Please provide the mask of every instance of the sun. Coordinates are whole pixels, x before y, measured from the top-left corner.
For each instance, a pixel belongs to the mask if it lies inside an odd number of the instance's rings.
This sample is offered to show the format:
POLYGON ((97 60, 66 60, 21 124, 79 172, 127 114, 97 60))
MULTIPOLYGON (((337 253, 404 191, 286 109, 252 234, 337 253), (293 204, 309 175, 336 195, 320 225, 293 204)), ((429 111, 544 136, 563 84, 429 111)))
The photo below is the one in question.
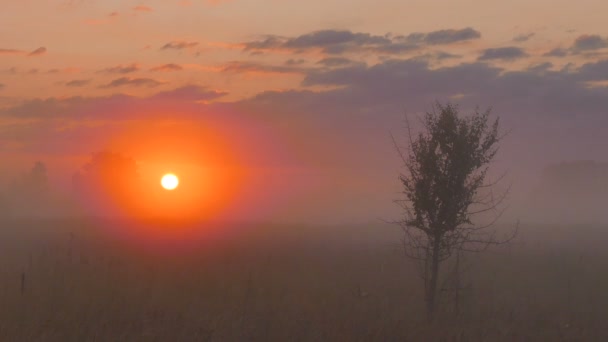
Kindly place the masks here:
POLYGON ((179 180, 177 176, 173 174, 169 173, 163 176, 161 180, 161 185, 164 189, 169 190, 174 190, 179 184, 179 180))

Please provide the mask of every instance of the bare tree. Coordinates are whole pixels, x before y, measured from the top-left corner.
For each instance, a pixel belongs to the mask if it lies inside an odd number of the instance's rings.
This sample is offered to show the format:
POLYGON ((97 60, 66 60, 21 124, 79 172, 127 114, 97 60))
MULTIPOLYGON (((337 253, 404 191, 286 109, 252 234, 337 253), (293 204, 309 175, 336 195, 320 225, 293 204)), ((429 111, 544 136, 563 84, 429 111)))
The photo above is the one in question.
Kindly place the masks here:
POLYGON ((409 122, 406 118, 409 147, 407 156, 392 138, 408 173, 400 175, 404 198, 396 201, 403 209, 404 218, 397 222, 405 231, 403 243, 406 256, 418 260, 424 285, 426 306, 429 321, 433 321, 435 317, 440 269, 441 264, 457 251, 483 251, 490 245, 505 243, 515 236, 516 230, 508 238, 497 238, 495 232, 488 232, 487 228, 494 224, 503 211, 498 206, 506 197, 508 189, 498 194, 494 194, 492 189, 497 182, 487 182, 488 168, 498 150, 498 144, 502 137, 499 133, 499 119, 489 123, 490 110, 483 112, 475 111, 471 116, 461 117, 456 106, 449 104, 443 106, 438 102, 431 112, 422 117, 423 130, 415 138, 412 134, 409 122), (493 219, 489 223, 481 225, 473 222, 473 216, 486 213, 493 213, 493 219))

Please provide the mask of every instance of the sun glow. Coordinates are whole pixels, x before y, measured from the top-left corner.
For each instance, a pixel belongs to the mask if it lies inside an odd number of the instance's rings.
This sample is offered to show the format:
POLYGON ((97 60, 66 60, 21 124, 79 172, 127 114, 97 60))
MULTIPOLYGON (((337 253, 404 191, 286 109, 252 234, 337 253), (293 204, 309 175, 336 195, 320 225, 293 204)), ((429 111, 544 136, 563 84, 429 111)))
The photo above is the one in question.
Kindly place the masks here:
POLYGON ((164 189, 169 190, 174 190, 179 184, 179 180, 177 176, 169 173, 164 175, 161 180, 161 184, 164 189))

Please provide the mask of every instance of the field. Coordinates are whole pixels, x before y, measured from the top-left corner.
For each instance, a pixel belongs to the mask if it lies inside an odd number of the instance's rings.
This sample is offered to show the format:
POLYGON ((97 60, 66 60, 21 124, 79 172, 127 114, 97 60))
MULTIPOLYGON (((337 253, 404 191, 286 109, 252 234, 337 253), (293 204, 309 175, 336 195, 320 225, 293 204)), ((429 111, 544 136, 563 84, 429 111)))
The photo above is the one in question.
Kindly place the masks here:
POLYGON ((454 316, 450 290, 442 292, 442 311, 437 322, 431 326, 425 323, 421 286, 415 266, 404 258, 399 242, 399 230, 381 223, 350 227, 317 227, 278 225, 229 225, 212 228, 223 233, 204 236, 188 243, 151 241, 105 231, 111 225, 115 231, 121 224, 106 221, 76 220, 23 220, 2 222, 0 236, 0 341, 478 341, 608 341, 608 248, 608 226, 529 226, 522 224, 518 239, 511 244, 477 255, 465 255, 459 316, 454 316))

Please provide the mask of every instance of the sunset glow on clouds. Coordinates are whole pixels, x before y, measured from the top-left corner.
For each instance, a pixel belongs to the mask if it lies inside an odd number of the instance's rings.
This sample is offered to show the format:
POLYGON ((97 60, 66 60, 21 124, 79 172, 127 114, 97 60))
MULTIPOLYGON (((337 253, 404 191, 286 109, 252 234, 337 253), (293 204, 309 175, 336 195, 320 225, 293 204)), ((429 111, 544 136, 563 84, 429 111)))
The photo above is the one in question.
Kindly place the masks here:
POLYGON ((471 0, 456 4, 447 0, 419 1, 281 1, 275 0, 191 1, 5 0, 0 18, 4 28, 0 33, 0 155, 4 161, 0 180, 6 183, 37 160, 45 161, 57 188, 66 188, 72 176, 96 150, 112 148, 134 157, 141 165, 142 175, 157 183, 155 166, 172 156, 182 160, 172 162, 186 169, 216 166, 241 168, 248 177, 242 188, 241 209, 242 217, 338 219, 356 211, 361 219, 373 219, 386 213, 395 191, 399 163, 390 142, 389 132, 399 134, 404 110, 413 114, 429 110, 434 100, 455 100, 464 109, 490 106, 512 132, 505 142, 498 165, 508 167, 515 177, 531 175, 546 163, 605 154, 608 99, 608 33, 602 13, 608 11, 608 5, 598 1, 518 1, 506 2, 471 0), (179 130, 196 126, 212 134, 221 147, 187 151, 183 144, 198 141, 193 132, 180 137, 179 130), (165 151, 162 158, 143 146, 156 139, 155 126, 177 127, 165 139, 180 152, 165 151), (147 135, 124 140, 125 133, 147 131, 147 135), (258 197, 259 208, 247 208, 246 201, 258 197))

